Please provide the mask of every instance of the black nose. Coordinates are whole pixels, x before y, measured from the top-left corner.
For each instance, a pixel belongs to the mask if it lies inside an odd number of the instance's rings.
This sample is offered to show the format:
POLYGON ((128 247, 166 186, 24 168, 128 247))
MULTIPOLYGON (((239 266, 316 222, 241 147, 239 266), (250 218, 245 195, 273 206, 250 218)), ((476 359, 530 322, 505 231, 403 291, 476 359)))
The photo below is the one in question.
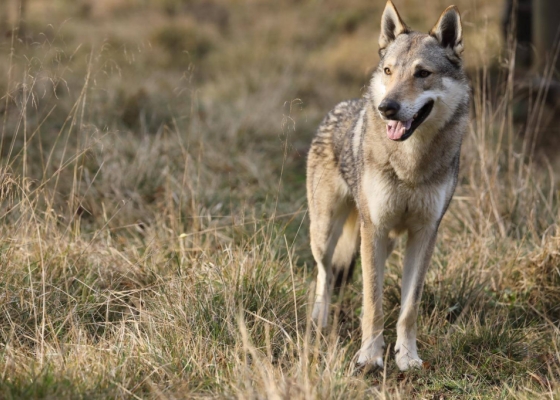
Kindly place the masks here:
POLYGON ((400 109, 400 104, 397 102, 393 100, 389 99, 385 99, 379 104, 378 109, 382 114, 384 116, 388 118, 392 117, 397 114, 400 109))

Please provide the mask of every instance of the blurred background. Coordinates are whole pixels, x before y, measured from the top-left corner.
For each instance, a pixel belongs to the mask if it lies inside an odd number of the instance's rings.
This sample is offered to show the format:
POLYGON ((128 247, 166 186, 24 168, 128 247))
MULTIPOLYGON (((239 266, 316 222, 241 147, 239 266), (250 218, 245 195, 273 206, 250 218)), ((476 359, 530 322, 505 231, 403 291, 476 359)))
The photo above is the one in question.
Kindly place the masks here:
MULTIPOLYGON (((227 179, 211 178, 196 194, 221 205, 223 214, 233 213, 229 206, 238 202, 260 203, 276 189, 278 172, 285 163, 286 182, 295 184, 296 190, 285 193, 281 201, 303 203, 305 154, 317 125, 328 110, 341 100, 361 96, 378 61, 377 42, 380 17, 385 1, 357 0, 301 1, 213 0, 3 0, 0 5, 0 80, 2 131, 0 149, 3 159, 23 169, 26 177, 41 180, 59 170, 71 154, 82 154, 81 173, 97 177, 85 195, 76 185, 70 168, 58 172, 71 175, 57 182, 56 204, 70 202, 70 216, 78 209, 93 221, 102 213, 95 189, 112 198, 107 207, 123 199, 140 199, 136 209, 164 197, 162 154, 178 150, 172 143, 181 139, 198 166, 196 174, 227 175, 227 179), (151 165, 133 166, 143 142, 151 165), (169 140, 149 144, 158 135, 175 136, 169 140), (171 150, 155 150, 164 143, 170 143, 171 150), (226 194, 233 202, 216 201, 226 194), (14 157, 25 149, 26 157, 14 157), (81 206, 72 203, 77 195, 81 206)), ((480 73, 493 82, 493 89, 500 89, 508 68, 504 21, 511 11, 503 1, 459 0, 465 32, 465 64, 471 78, 480 73)), ((427 32, 448 5, 447 0, 404 0, 395 2, 405 21, 416 30, 427 32)), ((172 177, 184 175, 184 161, 169 156, 172 177)), ((136 216, 131 202, 127 224, 147 218, 143 210, 136 216)), ((516 115, 523 121, 527 114, 521 98, 516 115)))
MULTIPOLYGON (((175 125, 200 124, 195 130, 206 129, 240 147, 276 148, 278 136, 290 122, 297 126, 297 134, 290 139, 290 146, 304 153, 313 131, 324 114, 340 100, 360 96, 378 59, 377 48, 378 26, 385 1, 357 0, 290 0, 284 1, 232 0, 5 0, 0 5, 0 93, 4 93, 3 101, 2 154, 13 144, 12 150, 22 146, 16 137, 19 111, 14 105, 21 102, 17 94, 27 90, 33 101, 26 104, 27 129, 40 128, 37 134, 44 138, 42 150, 51 148, 50 139, 70 113, 80 95, 87 96, 78 129, 93 128, 112 133, 117 131, 140 135, 152 135, 175 125)), ((457 0, 465 30, 465 64, 471 78, 484 69, 496 89, 504 82, 514 46, 516 50, 516 122, 527 122, 528 104, 540 86, 547 86, 547 106, 540 130, 550 130, 559 89, 545 67, 553 62, 559 9, 554 0, 505 0, 501 1, 457 0)), ((428 31, 448 4, 446 0, 403 0, 395 2, 406 22, 416 30, 428 31)), ((538 147, 545 150, 556 143, 551 134, 539 135, 538 147)), ((29 164, 28 173, 45 175, 29 164)), ((222 151, 233 150, 228 144, 222 151)))

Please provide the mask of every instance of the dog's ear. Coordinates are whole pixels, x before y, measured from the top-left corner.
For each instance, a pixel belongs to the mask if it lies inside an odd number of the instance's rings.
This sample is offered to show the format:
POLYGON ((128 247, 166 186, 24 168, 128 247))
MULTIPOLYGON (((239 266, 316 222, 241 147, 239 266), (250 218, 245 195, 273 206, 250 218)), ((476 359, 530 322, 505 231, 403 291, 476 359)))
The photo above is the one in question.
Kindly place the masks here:
POLYGON ((410 30, 400 17, 398 12, 391 0, 388 0, 383 13, 381 21, 381 31, 379 39, 379 51, 381 56, 383 57, 384 51, 389 44, 396 39, 399 34, 411 32, 410 30))
POLYGON ((463 51, 462 32, 462 27, 460 14, 458 8, 455 6, 449 6, 441 15, 434 27, 430 30, 430 35, 436 38, 444 48, 450 48, 458 59, 459 59, 463 51))

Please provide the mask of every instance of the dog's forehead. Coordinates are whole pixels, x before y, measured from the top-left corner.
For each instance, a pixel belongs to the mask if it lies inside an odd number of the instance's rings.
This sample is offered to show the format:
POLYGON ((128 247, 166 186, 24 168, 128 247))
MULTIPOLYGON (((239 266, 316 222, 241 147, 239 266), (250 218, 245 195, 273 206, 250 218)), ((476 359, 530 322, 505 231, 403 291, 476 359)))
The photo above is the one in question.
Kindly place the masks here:
POLYGON ((429 35, 416 32, 411 33, 399 35, 393 43, 388 47, 385 55, 385 59, 394 65, 401 66, 414 66, 420 62, 424 62, 432 64, 438 59, 438 56, 444 56, 444 49, 439 45, 436 39, 429 35))

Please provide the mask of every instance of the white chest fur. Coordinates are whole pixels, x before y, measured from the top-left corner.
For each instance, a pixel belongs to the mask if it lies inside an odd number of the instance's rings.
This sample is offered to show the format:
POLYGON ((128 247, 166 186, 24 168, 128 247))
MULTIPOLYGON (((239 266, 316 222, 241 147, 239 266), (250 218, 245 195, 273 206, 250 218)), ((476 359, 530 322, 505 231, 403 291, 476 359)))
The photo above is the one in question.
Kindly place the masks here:
POLYGON ((387 231, 396 230, 415 229, 415 227, 437 222, 442 216, 447 199, 451 195, 452 185, 451 178, 437 185, 431 184, 426 184, 410 187, 403 184, 396 185, 381 173, 371 170, 366 170, 363 179, 363 197, 367 203, 367 207, 372 222, 376 227, 387 231))

